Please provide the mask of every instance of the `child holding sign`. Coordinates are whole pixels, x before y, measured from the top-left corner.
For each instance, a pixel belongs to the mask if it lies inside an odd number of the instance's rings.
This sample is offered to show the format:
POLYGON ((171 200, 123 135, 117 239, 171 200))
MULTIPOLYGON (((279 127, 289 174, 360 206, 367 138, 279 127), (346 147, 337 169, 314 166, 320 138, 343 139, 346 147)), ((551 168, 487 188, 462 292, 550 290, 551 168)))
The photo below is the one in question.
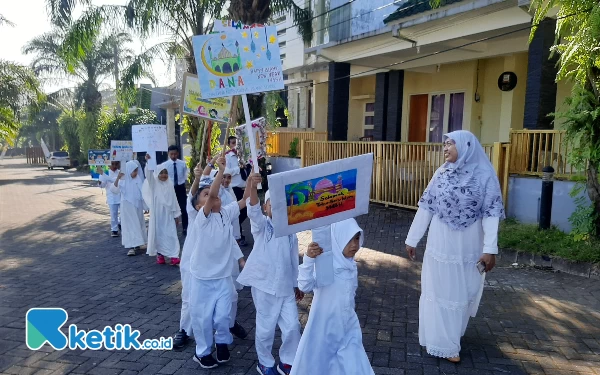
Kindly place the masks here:
POLYGON ((142 191, 143 180, 141 176, 141 169, 139 165, 136 161, 130 161, 126 163, 125 173, 120 173, 111 188, 115 194, 121 193, 121 208, 122 243, 125 248, 129 248, 127 255, 132 256, 136 255, 135 249, 147 243, 147 235, 143 211, 144 205, 141 189, 142 191))
MULTIPOLYGON (((222 207, 219 192, 225 167, 225 158, 218 158, 219 171, 210 186, 200 183, 199 189, 192 202, 193 206, 200 208, 194 223, 194 232, 198 239, 191 245, 190 262, 190 272, 191 276, 189 282, 191 295, 190 310, 192 321, 192 328, 196 342, 196 352, 193 359, 203 368, 213 368, 230 360, 228 345, 232 343, 233 339, 229 329, 233 285, 231 276, 232 266, 232 250, 234 246, 233 229, 231 223, 233 219, 239 216, 240 210, 246 206, 246 196, 241 200, 222 207), (213 334, 216 342, 217 352, 217 360, 211 355, 213 340, 213 334)), ((258 183, 260 177, 253 176, 252 183, 258 183)))
MULTIPOLYGON (((191 248, 198 239, 193 224, 197 216, 198 212, 202 207, 198 206, 197 208, 192 205, 192 200, 202 184, 202 187, 209 187, 213 180, 209 175, 212 168, 207 167, 203 172, 198 163, 194 171, 195 178, 191 187, 186 208, 191 226, 185 241, 182 254, 181 270, 182 286, 182 304, 180 322, 180 330, 174 335, 174 348, 183 348, 187 343, 188 339, 192 334, 191 318, 189 310, 190 297, 189 276, 190 278, 189 263, 190 255, 193 250, 191 248)), ((235 285, 232 296, 232 304, 230 312, 230 332, 237 337, 243 339, 248 336, 246 330, 236 321, 238 296, 237 292, 241 287, 235 280, 239 274, 239 269, 244 266, 245 262, 240 247, 235 243, 232 252, 232 277, 235 285)), ((219 194, 222 201, 222 205, 226 206, 226 201, 227 197, 223 198, 223 194, 228 193, 222 189, 219 194)), ((235 198, 232 198, 229 203, 235 202, 235 198)), ((215 163, 217 159, 216 157, 211 163, 215 163)), ((236 223, 238 219, 233 219, 236 223)))
POLYGON ((331 240, 334 274, 333 283, 322 287, 316 287, 315 266, 315 259, 324 252, 317 242, 310 244, 299 268, 298 286, 304 292, 314 291, 314 296, 307 324, 301 339, 290 374, 301 375, 312 374, 316 371, 331 374, 358 374, 365 375, 374 374, 363 345, 361 327, 355 311, 355 293, 358 286, 357 267, 354 257, 363 244, 363 232, 354 219, 348 219, 331 225, 331 240))
POLYGON ((245 268, 237 279, 240 284, 252 287, 252 295, 256 311, 256 325, 255 344, 259 362, 256 370, 262 375, 289 375, 292 367, 301 335, 296 301, 302 300, 305 294, 298 289, 298 240, 296 234, 278 238, 274 238, 272 219, 270 195, 267 191, 265 198, 265 216, 261 211, 256 185, 248 188, 251 192, 249 202, 248 214, 251 224, 251 230, 255 243, 245 268), (280 362, 276 368, 272 350, 275 331, 277 324, 282 332, 282 344, 279 351, 280 362))
MULTIPOLYGON (((165 264, 165 256, 169 257, 172 265, 176 265, 180 263, 179 257, 180 247, 176 226, 181 216, 181 211, 172 185, 169 181, 169 177, 166 163, 158 165, 155 171, 152 170, 148 162, 146 165, 146 174, 147 178, 143 185, 142 194, 145 201, 150 210, 149 232, 147 253, 148 255, 157 257, 157 264, 165 264)), ((150 153, 145 155, 147 161, 151 159, 150 153)))

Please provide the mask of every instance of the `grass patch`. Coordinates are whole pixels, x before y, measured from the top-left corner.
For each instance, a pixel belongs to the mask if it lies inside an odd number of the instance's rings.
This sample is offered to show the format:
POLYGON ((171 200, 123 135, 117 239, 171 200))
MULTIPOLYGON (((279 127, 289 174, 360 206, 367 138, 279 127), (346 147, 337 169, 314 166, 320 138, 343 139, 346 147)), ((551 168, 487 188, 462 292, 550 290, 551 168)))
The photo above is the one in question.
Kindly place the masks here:
POLYGON ((501 223, 500 227, 498 243, 499 247, 509 249, 523 251, 535 254, 550 255, 574 261, 596 263, 600 262, 600 241, 595 240, 585 241, 575 241, 572 236, 561 231, 554 227, 550 230, 542 231, 538 230, 538 225, 522 224, 513 219, 507 219, 501 223))

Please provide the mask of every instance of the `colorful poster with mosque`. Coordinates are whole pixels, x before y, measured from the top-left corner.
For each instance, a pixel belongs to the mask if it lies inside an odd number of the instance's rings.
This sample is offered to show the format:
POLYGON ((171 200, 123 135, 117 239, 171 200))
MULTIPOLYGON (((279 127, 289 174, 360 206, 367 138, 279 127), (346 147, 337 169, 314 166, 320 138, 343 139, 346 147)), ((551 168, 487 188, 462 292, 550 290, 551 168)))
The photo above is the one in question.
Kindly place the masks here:
POLYGON ((228 123, 231 109, 233 101, 231 96, 222 98, 202 99, 198 78, 199 77, 185 72, 183 80, 182 96, 180 112, 189 115, 208 119, 217 122, 228 123))
POLYGON ((275 236, 279 237, 303 231, 317 228, 364 214, 368 213, 372 171, 373 165, 373 154, 366 154, 358 156, 329 162, 313 166, 275 174, 268 176, 275 236))
POLYGON ((268 26, 250 29, 228 30, 221 33, 196 36, 192 39, 195 59, 197 63, 198 75, 202 99, 218 98, 230 96, 263 92, 284 89, 284 84, 276 26, 268 26))

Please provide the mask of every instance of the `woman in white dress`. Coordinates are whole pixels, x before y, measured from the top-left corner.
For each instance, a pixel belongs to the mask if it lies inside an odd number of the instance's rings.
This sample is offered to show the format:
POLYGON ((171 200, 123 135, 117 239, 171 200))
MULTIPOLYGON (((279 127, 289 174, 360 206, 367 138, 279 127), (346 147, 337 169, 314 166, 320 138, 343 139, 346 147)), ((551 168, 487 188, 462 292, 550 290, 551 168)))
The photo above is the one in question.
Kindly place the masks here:
POLYGON ((421 294, 419 306, 419 340, 429 354, 456 363, 460 361, 460 339, 464 334, 470 317, 475 317, 483 290, 484 272, 490 272, 495 265, 499 220, 504 218, 504 209, 500 187, 495 171, 477 138, 469 131, 455 131, 444 136, 444 153, 446 162, 437 170, 419 202, 419 207, 406 240, 406 247, 411 261, 415 259, 415 249, 428 228, 429 232, 423 263, 421 279, 421 294), (477 268, 480 262, 481 271, 477 268))
POLYGON ((147 243, 147 234, 143 211, 144 207, 142 192, 143 179, 140 164, 136 161, 127 161, 125 169, 125 173, 120 173, 117 179, 111 188, 116 194, 121 193, 121 214, 122 236, 122 245, 129 250, 127 254, 129 256, 136 255, 135 249, 147 243))
POLYGON ((307 324, 301 338, 290 375, 326 374, 331 375, 374 375, 362 342, 362 332, 355 308, 355 293, 358 286, 357 265, 353 258, 363 244, 363 232, 354 219, 349 219, 331 225, 331 242, 333 255, 334 277, 333 283, 323 287, 316 287, 315 266, 315 258, 324 252, 316 242, 310 244, 299 268, 298 287, 303 293, 315 290, 307 324))
MULTIPOLYGON (((157 264, 165 264, 165 256, 170 258, 171 265, 176 265, 180 263, 180 245, 177 233, 177 222, 181 216, 181 212, 173 186, 169 179, 167 167, 164 163, 157 166, 154 172, 146 165, 146 174, 147 178, 143 185, 142 194, 145 201, 150 210, 150 217, 148 231, 148 242, 147 253, 148 255, 157 257, 157 264)), ((146 160, 150 160, 150 155, 146 153, 146 160)))

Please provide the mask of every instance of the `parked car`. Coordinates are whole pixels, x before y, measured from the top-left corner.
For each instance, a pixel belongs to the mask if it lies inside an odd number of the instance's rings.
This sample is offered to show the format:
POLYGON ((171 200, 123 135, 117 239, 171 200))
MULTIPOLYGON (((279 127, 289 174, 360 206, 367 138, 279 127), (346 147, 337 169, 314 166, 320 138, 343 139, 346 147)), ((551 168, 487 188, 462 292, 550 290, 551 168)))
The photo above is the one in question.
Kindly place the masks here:
POLYGON ((56 151, 50 153, 50 155, 47 159, 47 163, 48 169, 54 169, 54 167, 61 167, 65 169, 70 169, 71 163, 68 152, 62 151, 56 151))

